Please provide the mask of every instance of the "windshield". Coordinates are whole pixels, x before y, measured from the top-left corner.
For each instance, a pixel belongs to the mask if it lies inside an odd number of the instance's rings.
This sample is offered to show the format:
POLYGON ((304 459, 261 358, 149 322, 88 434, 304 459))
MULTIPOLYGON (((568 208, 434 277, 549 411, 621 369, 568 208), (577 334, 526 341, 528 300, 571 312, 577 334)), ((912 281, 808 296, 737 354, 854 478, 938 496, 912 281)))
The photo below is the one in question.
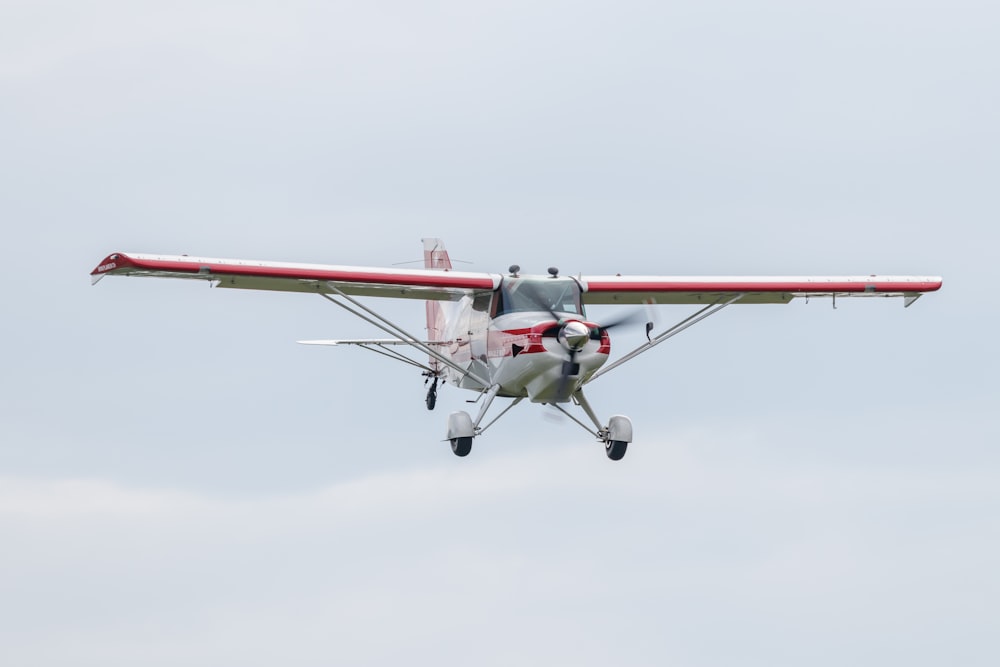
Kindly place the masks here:
POLYGON ((496 315, 513 312, 536 311, 547 311, 583 315, 580 299, 580 288, 573 279, 531 278, 519 278, 517 279, 504 279, 500 289, 500 301, 496 315))

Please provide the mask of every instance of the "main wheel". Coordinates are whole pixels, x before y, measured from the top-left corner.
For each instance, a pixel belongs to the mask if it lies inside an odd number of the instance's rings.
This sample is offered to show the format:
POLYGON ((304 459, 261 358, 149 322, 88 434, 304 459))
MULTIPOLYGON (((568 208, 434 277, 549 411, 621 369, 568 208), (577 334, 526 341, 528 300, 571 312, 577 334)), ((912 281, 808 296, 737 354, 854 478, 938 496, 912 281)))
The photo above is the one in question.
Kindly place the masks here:
POLYGON ((457 437, 450 440, 452 449, 455 455, 462 457, 466 456, 470 453, 473 439, 472 437, 457 437))
POLYGON ((436 404, 437 392, 436 384, 430 388, 426 396, 426 406, 428 410, 433 410, 436 404))
POLYGON ((628 443, 624 441, 610 440, 606 442, 606 453, 609 459, 617 461, 623 458, 626 452, 628 443))

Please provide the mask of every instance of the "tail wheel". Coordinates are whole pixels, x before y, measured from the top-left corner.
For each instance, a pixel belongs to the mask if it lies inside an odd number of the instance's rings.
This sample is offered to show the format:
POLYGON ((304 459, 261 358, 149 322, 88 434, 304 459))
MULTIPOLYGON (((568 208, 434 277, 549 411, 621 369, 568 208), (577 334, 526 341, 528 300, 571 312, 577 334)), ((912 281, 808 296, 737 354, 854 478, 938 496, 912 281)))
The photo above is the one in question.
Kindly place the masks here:
POLYGON ((608 440, 606 443, 606 453, 609 459, 617 461, 623 458, 626 452, 628 443, 624 441, 608 440))
POLYGON ((438 379, 434 378, 433 382, 428 390, 425 401, 428 410, 433 410, 436 404, 438 379))
POLYGON ((462 457, 466 456, 470 453, 473 439, 472 437, 457 437, 450 440, 452 449, 455 455, 462 457))

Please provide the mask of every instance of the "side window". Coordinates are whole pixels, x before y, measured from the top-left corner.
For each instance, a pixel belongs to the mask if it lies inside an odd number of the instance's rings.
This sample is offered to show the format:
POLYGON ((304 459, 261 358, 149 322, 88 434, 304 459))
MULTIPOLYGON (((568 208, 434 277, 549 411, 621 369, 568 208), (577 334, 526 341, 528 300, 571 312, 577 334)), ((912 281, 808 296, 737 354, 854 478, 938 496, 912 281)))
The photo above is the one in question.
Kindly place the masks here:
POLYGON ((484 293, 478 293, 474 295, 472 306, 473 310, 477 312, 489 312, 493 296, 493 292, 486 292, 484 293))

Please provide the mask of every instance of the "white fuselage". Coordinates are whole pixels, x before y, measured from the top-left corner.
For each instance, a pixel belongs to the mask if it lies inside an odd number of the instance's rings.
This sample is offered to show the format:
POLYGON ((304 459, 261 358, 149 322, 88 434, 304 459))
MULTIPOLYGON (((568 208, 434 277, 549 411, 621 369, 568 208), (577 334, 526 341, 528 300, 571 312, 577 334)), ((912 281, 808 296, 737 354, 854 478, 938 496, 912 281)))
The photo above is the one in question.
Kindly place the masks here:
MULTIPOLYGON (((490 296, 466 297, 455 303, 443 304, 441 310, 444 338, 450 343, 440 351, 470 375, 465 375, 450 367, 444 369, 444 379, 455 385, 477 391, 485 389, 473 376, 488 380, 491 385, 500 385, 499 396, 524 397, 539 403, 564 401, 607 361, 610 350, 609 336, 595 324, 587 321, 579 305, 572 308, 579 312, 532 310, 519 310, 503 313, 502 294, 500 290, 490 296), (590 331, 590 336, 572 348, 558 334, 570 322, 582 322, 586 327, 575 326, 579 330, 590 331)), ((558 283, 542 283, 537 279, 546 288, 558 283)))

